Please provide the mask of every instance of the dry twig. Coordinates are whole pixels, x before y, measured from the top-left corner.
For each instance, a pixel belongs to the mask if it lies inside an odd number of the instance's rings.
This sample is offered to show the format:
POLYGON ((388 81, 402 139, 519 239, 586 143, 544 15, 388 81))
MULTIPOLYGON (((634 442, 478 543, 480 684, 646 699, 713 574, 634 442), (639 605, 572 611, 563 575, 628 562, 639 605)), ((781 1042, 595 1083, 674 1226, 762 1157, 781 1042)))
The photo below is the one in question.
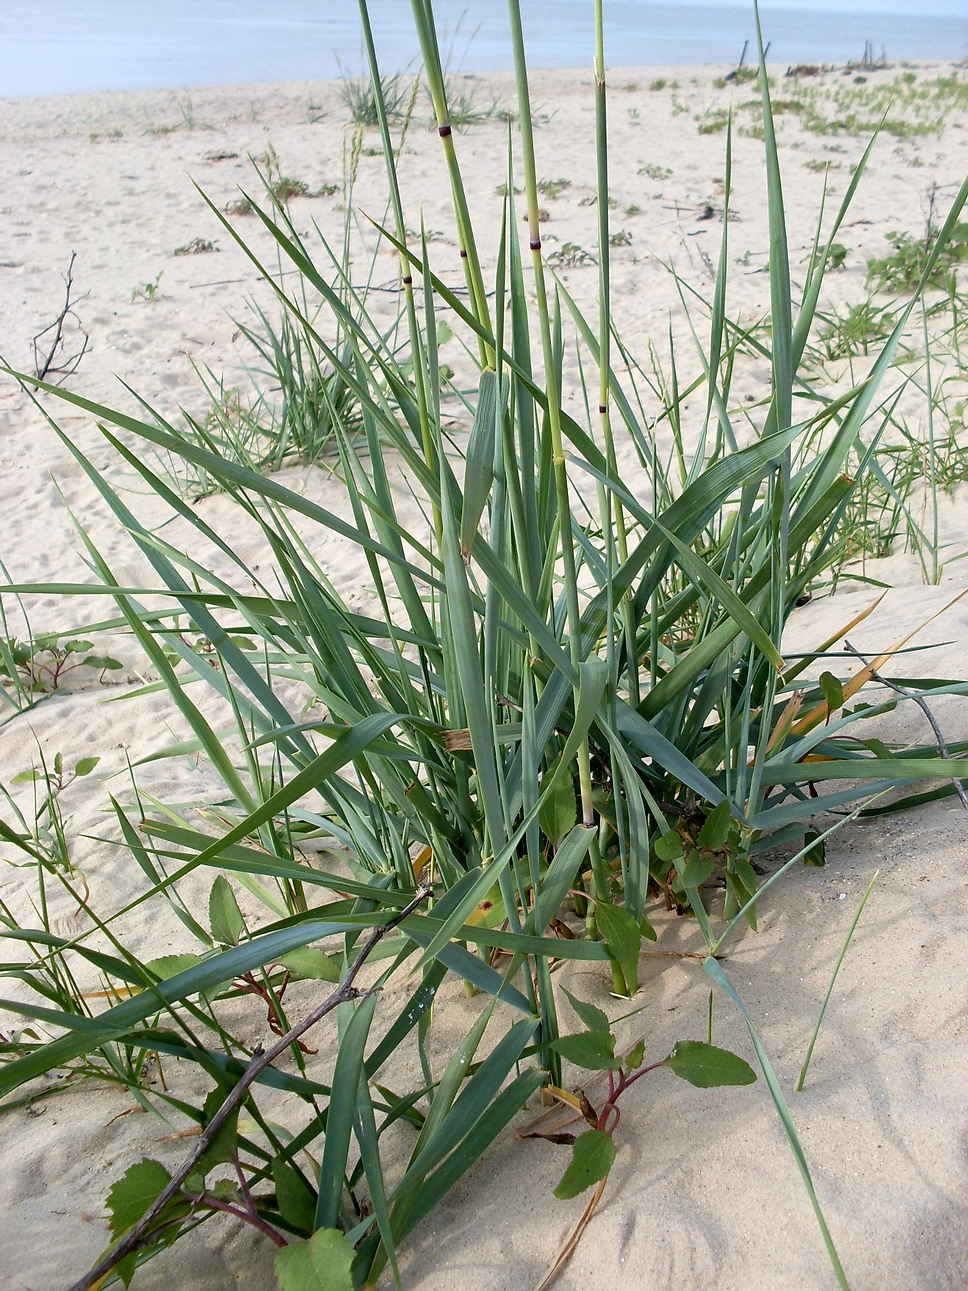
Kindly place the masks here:
POLYGON ((85 332, 73 307, 77 302, 73 297, 73 270, 77 252, 72 252, 65 279, 65 298, 63 306, 54 321, 33 337, 35 375, 41 380, 52 374, 70 375, 76 370, 90 343, 89 335, 85 332), (81 334, 80 349, 64 357, 67 346, 67 332, 69 322, 81 334))

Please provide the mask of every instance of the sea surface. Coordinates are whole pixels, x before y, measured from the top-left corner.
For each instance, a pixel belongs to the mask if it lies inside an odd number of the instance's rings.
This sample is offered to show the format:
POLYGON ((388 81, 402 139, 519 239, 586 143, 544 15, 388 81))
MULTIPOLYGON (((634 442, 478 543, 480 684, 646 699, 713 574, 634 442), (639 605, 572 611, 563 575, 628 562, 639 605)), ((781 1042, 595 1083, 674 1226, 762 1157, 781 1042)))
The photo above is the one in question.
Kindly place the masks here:
MULTIPOLYGON (((362 71, 357 0, 0 0, 0 97, 332 78, 362 71)), ((932 0, 908 6, 908 14, 871 11, 871 0, 852 0, 859 12, 835 0, 785 8, 763 1, 763 22, 771 60, 782 63, 859 61, 867 41, 891 60, 950 60, 968 58, 968 0, 932 0)), ((752 3, 650 3, 646 0, 605 0, 607 60, 613 67, 738 62, 745 41, 754 49, 752 3)), ((451 70, 470 72, 509 68, 512 62, 504 0, 435 0, 434 8, 451 70)), ((529 60, 534 67, 589 66, 592 47, 592 0, 522 0, 529 60)), ((408 0, 369 0, 382 68, 388 73, 415 68, 420 63, 408 0)))

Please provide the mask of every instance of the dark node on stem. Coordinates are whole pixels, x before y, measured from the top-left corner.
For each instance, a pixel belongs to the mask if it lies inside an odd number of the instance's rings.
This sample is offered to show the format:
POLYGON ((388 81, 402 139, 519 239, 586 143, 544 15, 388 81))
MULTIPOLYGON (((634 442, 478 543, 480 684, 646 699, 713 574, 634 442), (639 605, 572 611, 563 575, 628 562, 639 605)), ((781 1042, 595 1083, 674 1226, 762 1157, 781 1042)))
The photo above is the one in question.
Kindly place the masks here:
POLYGON ((438 127, 438 133, 441 138, 448 138, 452 133, 452 129, 450 124, 443 124, 438 127))
POLYGON ((404 286, 409 286, 413 284, 413 280, 412 276, 408 275, 402 279, 404 286))
POLYGON ((599 413, 604 416, 608 410, 606 405, 600 403, 599 408, 599 413))
POLYGON ((536 251, 541 250, 541 239, 539 238, 537 239, 532 239, 529 244, 531 250, 536 251))
POLYGON ((461 248, 459 254, 461 259, 467 259, 467 251, 463 248, 461 248))

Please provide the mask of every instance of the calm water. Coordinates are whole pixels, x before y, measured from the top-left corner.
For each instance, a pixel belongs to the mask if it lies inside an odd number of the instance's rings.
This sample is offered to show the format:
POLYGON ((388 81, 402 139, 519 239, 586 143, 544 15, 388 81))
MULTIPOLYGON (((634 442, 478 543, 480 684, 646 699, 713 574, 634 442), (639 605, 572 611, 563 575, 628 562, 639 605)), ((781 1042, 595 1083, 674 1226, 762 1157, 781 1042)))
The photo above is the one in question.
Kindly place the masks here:
MULTIPOLYGON (((180 87, 326 78, 361 70, 357 3, 347 0, 0 0, 0 96, 180 87)), ((968 0, 932 0, 913 9, 947 9, 948 17, 922 12, 916 17, 885 13, 855 13, 829 0, 829 12, 775 8, 764 0, 764 25, 776 62, 844 61, 861 57, 866 40, 895 60, 957 59, 968 56, 968 0)), ((753 32, 752 5, 653 4, 643 0, 606 0, 608 62, 617 66, 735 61, 753 32)), ((454 70, 479 71, 502 69, 512 64, 502 0, 436 0, 435 9, 454 70)), ((535 67, 587 66, 590 61, 592 0, 523 0, 530 61, 535 67)), ((383 68, 391 73, 417 64, 409 0, 370 0, 383 68)))

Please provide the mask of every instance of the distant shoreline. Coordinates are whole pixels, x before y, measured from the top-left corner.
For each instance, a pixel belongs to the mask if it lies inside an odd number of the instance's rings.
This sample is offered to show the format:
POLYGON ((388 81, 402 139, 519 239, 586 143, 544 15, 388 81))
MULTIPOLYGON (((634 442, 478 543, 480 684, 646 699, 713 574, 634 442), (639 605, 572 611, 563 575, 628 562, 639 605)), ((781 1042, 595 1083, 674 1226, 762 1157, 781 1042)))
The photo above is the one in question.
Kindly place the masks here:
MULTIPOLYGON (((251 0, 228 17, 220 0, 170 0, 154 15, 122 0, 102 0, 96 5, 78 6, 69 0, 7 0, 0 18, 0 97, 197 88, 323 80, 362 73, 362 58, 356 5, 322 19, 315 0, 293 0, 273 8, 251 0)), ((830 12, 769 9, 763 14, 764 35, 776 63, 841 63, 860 59, 867 42, 891 61, 930 62, 968 58, 968 16, 845 12, 832 8, 830 12)), ((756 40, 752 6, 644 4, 615 0, 606 7, 606 59, 615 66, 736 65, 746 41, 752 58, 756 40)), ((591 0, 526 0, 524 7, 529 59, 532 68, 567 68, 591 65, 591 0)), ((449 43, 447 58, 454 71, 480 73, 504 71, 512 64, 503 4, 496 2, 471 24, 466 0, 436 0, 435 11, 449 43)), ((388 74, 416 68, 419 58, 408 0, 371 0, 371 13, 381 65, 388 74)))

